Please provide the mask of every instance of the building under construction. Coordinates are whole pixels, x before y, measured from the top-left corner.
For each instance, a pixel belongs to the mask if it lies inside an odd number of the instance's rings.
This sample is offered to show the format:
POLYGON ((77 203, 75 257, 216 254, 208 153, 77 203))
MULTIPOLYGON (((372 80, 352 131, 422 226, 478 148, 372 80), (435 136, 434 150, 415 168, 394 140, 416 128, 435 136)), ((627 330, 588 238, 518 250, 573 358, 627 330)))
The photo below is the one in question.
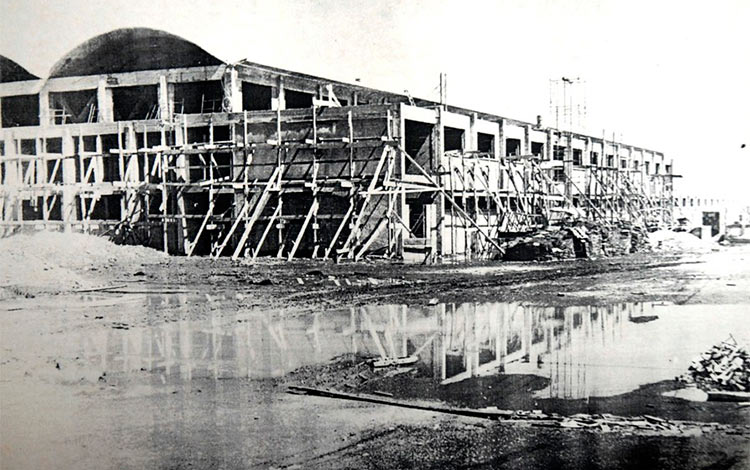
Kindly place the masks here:
POLYGON ((92 38, 55 63, 47 78, 37 78, 9 59, 2 58, 0 158, 2 233, 6 235, 22 229, 71 230, 107 234, 122 242, 153 246, 175 254, 247 257, 267 256, 360 259, 365 256, 426 259, 491 257, 501 251, 502 240, 549 225, 567 213, 606 224, 626 221, 642 225, 671 221, 673 164, 662 153, 570 131, 517 120, 247 62, 226 64, 192 43, 160 31, 127 28, 92 38))

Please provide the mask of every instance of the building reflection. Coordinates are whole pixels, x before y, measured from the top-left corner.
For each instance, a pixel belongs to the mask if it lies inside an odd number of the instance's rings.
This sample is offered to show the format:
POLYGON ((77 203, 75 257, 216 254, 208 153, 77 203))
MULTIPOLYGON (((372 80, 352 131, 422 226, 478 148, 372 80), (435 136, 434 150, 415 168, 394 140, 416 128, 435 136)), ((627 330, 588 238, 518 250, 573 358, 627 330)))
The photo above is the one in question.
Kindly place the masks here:
POLYGON ((154 326, 128 326, 126 330, 116 324, 105 331, 82 333, 75 353, 88 363, 109 371, 151 371, 161 382, 190 380, 194 378, 249 378, 278 377, 302 366, 325 363, 342 354, 359 353, 369 356, 392 357, 417 356, 420 372, 446 385, 473 377, 492 374, 536 374, 549 379, 549 386, 539 393, 544 397, 585 398, 593 393, 592 369, 597 374, 613 361, 629 362, 627 350, 633 347, 630 337, 651 326, 639 324, 638 318, 653 314, 653 304, 629 303, 601 306, 545 307, 512 303, 471 303, 408 307, 404 305, 375 306, 335 310, 308 315, 292 315, 250 312, 229 313, 210 309, 203 319, 186 320, 189 305, 196 299, 186 296, 147 296, 142 307, 165 316, 154 326))

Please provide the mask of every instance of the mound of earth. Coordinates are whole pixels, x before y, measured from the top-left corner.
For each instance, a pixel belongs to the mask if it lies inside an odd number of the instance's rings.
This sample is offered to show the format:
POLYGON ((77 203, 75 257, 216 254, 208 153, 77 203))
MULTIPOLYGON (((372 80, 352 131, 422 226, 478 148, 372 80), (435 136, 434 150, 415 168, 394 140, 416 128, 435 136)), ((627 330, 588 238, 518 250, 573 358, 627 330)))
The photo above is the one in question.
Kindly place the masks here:
POLYGON ((38 232, 33 234, 19 234, 0 240, 0 265, 4 267, 0 272, 0 297, 32 296, 38 293, 58 293, 93 288, 102 285, 102 281, 95 278, 92 273, 103 267, 113 267, 134 264, 152 264, 162 262, 166 256, 161 252, 145 247, 116 245, 104 238, 85 234, 49 232, 38 232))

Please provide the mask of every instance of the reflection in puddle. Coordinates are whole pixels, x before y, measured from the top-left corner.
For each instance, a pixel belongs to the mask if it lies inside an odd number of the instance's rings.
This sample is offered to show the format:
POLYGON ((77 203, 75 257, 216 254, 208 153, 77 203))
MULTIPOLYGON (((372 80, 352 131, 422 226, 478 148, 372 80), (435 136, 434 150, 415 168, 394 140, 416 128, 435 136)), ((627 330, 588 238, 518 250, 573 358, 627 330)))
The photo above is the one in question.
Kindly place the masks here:
MULTIPOLYGON (((674 378, 685 370, 694 356, 744 324, 744 306, 681 306, 647 303, 626 303, 604 306, 544 307, 507 303, 474 303, 408 307, 404 305, 377 306, 336 310, 306 316, 265 315, 254 312, 210 311, 203 321, 160 321, 157 326, 135 326, 115 321, 106 302, 90 305, 91 316, 101 314, 109 328, 81 329, 53 347, 77 359, 77 365, 101 371, 126 373, 149 371, 159 383, 177 383, 199 378, 261 378, 281 376, 301 366, 324 363, 345 352, 387 357, 419 356, 419 370, 445 385, 477 376, 504 373, 538 375, 549 379, 549 386, 535 394, 541 398, 584 398, 625 393, 643 384, 674 378)), ((183 295, 142 297, 140 305, 127 305, 159 313, 165 319, 183 317, 189 305, 212 300, 183 295)), ((51 350, 48 336, 40 347, 51 350)))

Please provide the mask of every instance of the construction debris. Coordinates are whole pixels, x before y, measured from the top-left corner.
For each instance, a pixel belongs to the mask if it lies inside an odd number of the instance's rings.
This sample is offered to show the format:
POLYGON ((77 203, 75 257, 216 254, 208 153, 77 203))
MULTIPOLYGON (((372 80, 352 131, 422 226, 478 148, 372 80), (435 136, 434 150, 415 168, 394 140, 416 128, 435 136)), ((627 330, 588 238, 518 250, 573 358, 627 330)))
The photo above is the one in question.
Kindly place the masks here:
POLYGON ((637 433, 644 435, 699 435, 705 432, 726 432, 734 434, 750 435, 750 425, 740 426, 725 425, 713 422, 698 422, 667 419, 649 415, 627 417, 608 414, 592 414, 580 413, 568 416, 563 416, 556 413, 545 413, 540 410, 506 410, 490 407, 477 409, 450 407, 438 404, 426 404, 394 399, 388 396, 379 396, 367 394, 355 394, 331 390, 299 386, 288 386, 287 393, 299 394, 349 400, 464 416, 500 421, 509 424, 576 429, 585 429, 609 432, 637 433))
POLYGON ((410 365, 416 363, 420 357, 412 355, 412 356, 401 357, 397 358, 385 357, 377 360, 373 360, 371 364, 373 368, 380 368, 392 366, 401 366, 410 365))
POLYGON ((537 231, 527 236, 516 238, 507 243, 503 259, 509 261, 546 261, 559 259, 580 258, 595 258, 620 255, 650 250, 646 231, 642 226, 620 221, 613 223, 596 222, 588 220, 579 220, 570 225, 564 224, 558 227, 537 231))
MULTIPOLYGON (((738 344, 734 338, 730 338, 730 340, 719 343, 693 361, 689 368, 688 373, 682 376, 683 381, 697 384, 700 388, 709 391, 709 399, 712 399, 710 394, 716 391, 735 392, 750 392, 750 354, 746 348, 738 344)), ((726 400, 725 394, 714 394, 714 398, 726 400)))
POLYGON ((508 244, 503 259, 507 261, 544 261, 556 259, 573 258, 575 255, 572 238, 567 231, 561 230, 540 230, 529 236, 515 239, 508 244))

